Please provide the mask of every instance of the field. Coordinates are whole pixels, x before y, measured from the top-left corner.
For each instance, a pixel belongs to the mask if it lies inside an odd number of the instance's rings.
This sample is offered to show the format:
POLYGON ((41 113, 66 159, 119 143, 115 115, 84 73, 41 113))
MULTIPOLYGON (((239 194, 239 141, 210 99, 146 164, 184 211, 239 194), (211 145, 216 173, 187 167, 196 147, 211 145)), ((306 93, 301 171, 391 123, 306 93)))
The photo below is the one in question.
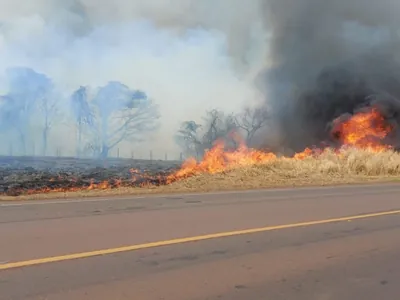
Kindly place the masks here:
MULTIPOLYGON (((383 181, 397 181, 400 177, 400 153, 388 150, 378 152, 366 149, 349 148, 336 151, 327 149, 321 153, 293 158, 270 158, 261 160, 242 160, 248 158, 254 157, 252 150, 242 153, 237 152, 242 158, 221 166, 219 170, 209 169, 216 166, 207 164, 207 159, 185 171, 185 176, 178 178, 171 183, 167 183, 168 174, 176 174, 176 170, 181 170, 181 162, 173 161, 153 161, 122 159, 109 159, 105 161, 86 159, 60 158, 0 157, 0 169, 1 179, 0 186, 2 193, 0 200, 19 199, 72 197, 79 196, 97 196, 130 194, 203 192, 212 191, 267 188, 277 187, 329 185, 383 181)), ((212 164, 216 162, 213 156, 212 164)))
POLYGON ((233 150, 226 146, 223 139, 215 141, 213 147, 204 153, 203 159, 199 162, 194 159, 189 159, 183 163, 178 161, 158 161, 123 159, 110 159, 104 160, 44 157, 0 157, 0 200, 15 199, 48 198, 154 193, 177 193, 295 186, 344 184, 377 181, 391 181, 400 179, 400 153, 387 143, 386 138, 391 136, 393 128, 375 107, 356 114, 347 120, 336 124, 334 132, 340 145, 333 148, 308 148, 290 157, 284 157, 274 153, 248 148, 242 138, 236 134, 231 134, 236 140, 237 147, 233 150))
POLYGON ((139 186, 145 183, 155 185, 161 184, 164 176, 177 169, 180 165, 180 162, 174 161, 158 161, 123 159, 113 159, 101 160, 54 157, 20 157, 0 156, 0 193, 4 196, 16 196, 24 194, 30 194, 60 191, 71 192, 77 190, 111 189, 120 186, 139 186))

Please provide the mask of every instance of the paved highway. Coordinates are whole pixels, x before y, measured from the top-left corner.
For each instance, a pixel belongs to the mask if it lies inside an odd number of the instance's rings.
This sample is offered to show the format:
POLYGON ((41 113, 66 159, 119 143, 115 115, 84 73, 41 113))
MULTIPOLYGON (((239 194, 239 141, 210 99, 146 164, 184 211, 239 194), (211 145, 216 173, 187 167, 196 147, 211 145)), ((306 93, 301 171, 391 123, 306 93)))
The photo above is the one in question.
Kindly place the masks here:
POLYGON ((75 299, 117 300, 122 299, 158 299, 173 300, 202 299, 252 300, 267 299, 278 300, 282 299, 311 300, 398 299, 400 292, 400 184, 290 189, 207 194, 178 195, 106 199, 81 199, 57 201, 15 202, 0 202, 0 299, 58 300, 75 299))

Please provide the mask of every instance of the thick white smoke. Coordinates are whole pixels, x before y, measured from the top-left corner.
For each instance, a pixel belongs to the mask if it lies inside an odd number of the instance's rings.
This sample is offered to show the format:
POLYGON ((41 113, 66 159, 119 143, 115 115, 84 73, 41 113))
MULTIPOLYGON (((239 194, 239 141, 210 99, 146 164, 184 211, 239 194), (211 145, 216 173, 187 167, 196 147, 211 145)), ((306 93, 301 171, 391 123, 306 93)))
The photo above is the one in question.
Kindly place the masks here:
MULTIPOLYGON (((211 1, 177 0, 117 0, 113 1, 99 0, 0 0, 0 72, 2 76, 7 68, 18 66, 29 67, 50 77, 66 96, 81 85, 100 86, 111 80, 118 80, 132 88, 144 90, 160 107, 161 129, 141 144, 120 144, 120 155, 129 155, 132 149, 138 155, 146 156, 151 148, 155 157, 163 157, 165 152, 169 152, 171 156, 178 157, 178 151, 172 138, 180 122, 191 119, 198 120, 206 109, 220 108, 226 111, 239 111, 244 104, 255 101, 257 94, 253 84, 254 76, 264 64, 267 44, 260 7, 262 1, 218 0, 211 1)), ((65 154, 74 154, 74 132, 64 122, 52 130, 50 142, 53 146, 62 148, 65 154)), ((32 127, 32 135, 40 137, 36 127, 32 127)), ((2 80, 3 92, 6 92, 6 84, 2 80)))

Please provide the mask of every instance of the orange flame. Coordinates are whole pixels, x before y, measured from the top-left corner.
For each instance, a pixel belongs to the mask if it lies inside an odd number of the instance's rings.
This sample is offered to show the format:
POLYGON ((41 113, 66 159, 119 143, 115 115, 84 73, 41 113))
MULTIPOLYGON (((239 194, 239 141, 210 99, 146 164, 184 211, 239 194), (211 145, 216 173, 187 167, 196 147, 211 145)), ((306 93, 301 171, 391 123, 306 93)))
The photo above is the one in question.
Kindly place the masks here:
POLYGON ((382 143, 384 138, 392 131, 392 127, 386 123, 384 118, 376 108, 372 108, 370 111, 358 113, 348 120, 337 125, 336 129, 339 133, 342 144, 347 146, 351 146, 357 148, 368 149, 376 151, 382 151, 386 150, 390 147, 382 143))
MULTIPOLYGON (((224 151, 225 146, 223 141, 217 141, 214 147, 210 150, 206 152, 202 161, 198 163, 193 157, 184 162, 180 170, 169 176, 167 182, 170 183, 174 181, 204 173, 212 174, 222 172, 232 168, 251 165, 268 162, 277 158, 274 153, 261 151, 247 148, 242 142, 236 151, 224 151)), ((342 146, 348 146, 363 149, 371 149, 375 151, 381 151, 391 148, 381 142, 389 133, 392 129, 391 126, 387 125, 384 118, 377 109, 374 108, 369 111, 355 114, 348 120, 337 125, 336 130, 340 135, 342 146)), ((319 155, 327 149, 315 149, 307 148, 301 152, 297 153, 292 157, 286 159, 302 160, 308 157, 319 155)))
MULTIPOLYGON (((212 148, 205 152, 203 159, 199 162, 194 158, 190 158, 184 162, 178 171, 167 176, 151 176, 142 171, 135 169, 130 169, 131 177, 131 184, 142 187, 150 187, 154 186, 153 182, 159 182, 159 184, 168 184, 183 179, 201 174, 211 174, 220 173, 234 168, 270 162, 278 158, 275 153, 258 150, 248 148, 236 133, 232 133, 231 136, 238 146, 235 150, 227 150, 224 140, 218 140, 212 148)), ((348 146, 361 149, 368 149, 379 152, 391 148, 383 143, 385 139, 391 131, 392 127, 386 123, 384 118, 375 107, 366 112, 361 112, 354 115, 348 120, 343 122, 336 121, 334 132, 338 134, 341 143, 344 147, 348 146)), ((91 181, 89 186, 85 187, 65 187, 55 188, 47 187, 39 189, 24 191, 20 193, 28 194, 58 192, 67 192, 87 190, 96 190, 116 188, 129 184, 125 183, 121 180, 115 180, 109 181, 105 181, 98 183, 91 181)), ((302 160, 312 156, 317 156, 330 148, 307 148, 291 157, 284 157, 285 159, 302 160)), ((336 149, 335 154, 340 155, 340 149, 336 149)), ((53 183, 57 180, 53 178, 49 181, 53 183)), ((70 182, 77 182, 76 178, 70 182)))
POLYGON ((303 151, 295 154, 293 158, 296 159, 300 159, 298 160, 305 159, 307 157, 312 156, 314 152, 312 149, 308 148, 307 148, 303 151))
POLYGON ((237 167, 246 166, 273 160, 277 158, 274 153, 261 151, 247 148, 242 142, 237 149, 233 151, 225 151, 225 144, 222 140, 218 140, 213 148, 205 152, 204 158, 201 162, 197 162, 195 158, 190 158, 184 162, 180 170, 173 174, 168 176, 167 183, 170 183, 177 180, 185 178, 204 173, 215 174, 237 167))

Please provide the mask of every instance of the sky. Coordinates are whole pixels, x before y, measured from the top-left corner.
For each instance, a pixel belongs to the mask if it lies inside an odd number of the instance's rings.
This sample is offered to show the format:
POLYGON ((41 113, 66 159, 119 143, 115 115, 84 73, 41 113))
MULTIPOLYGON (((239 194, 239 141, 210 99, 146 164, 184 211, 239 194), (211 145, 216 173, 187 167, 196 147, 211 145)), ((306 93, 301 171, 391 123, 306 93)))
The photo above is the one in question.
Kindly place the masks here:
MULTIPOLYGON (((238 0, 195 1, 187 0, 108 1, 90 0, 37 0, 33 1, 17 0, 0 0, 0 80, 3 93, 7 92, 7 83, 4 75, 7 68, 18 66, 29 67, 50 77, 65 97, 83 84, 94 88, 104 85, 109 81, 120 81, 133 89, 143 90, 160 107, 160 129, 140 144, 125 143, 120 145, 120 154, 127 156, 133 150, 139 155, 146 156, 151 149, 155 156, 164 157, 165 151, 177 157, 179 150, 172 138, 181 122, 187 120, 200 121, 206 110, 216 108, 229 112, 238 112, 246 105, 252 105, 260 101, 260 94, 254 83, 254 79, 266 60, 266 35, 259 9, 260 1, 256 0, 248 4, 238 0)), ((74 130, 64 124, 59 124, 52 129, 50 140, 54 148, 62 148, 66 154, 74 151, 74 130)), ((32 136, 40 135, 40 119, 37 126, 32 127, 32 136)), ((65 99, 60 99, 61 107, 66 111, 65 99)))

